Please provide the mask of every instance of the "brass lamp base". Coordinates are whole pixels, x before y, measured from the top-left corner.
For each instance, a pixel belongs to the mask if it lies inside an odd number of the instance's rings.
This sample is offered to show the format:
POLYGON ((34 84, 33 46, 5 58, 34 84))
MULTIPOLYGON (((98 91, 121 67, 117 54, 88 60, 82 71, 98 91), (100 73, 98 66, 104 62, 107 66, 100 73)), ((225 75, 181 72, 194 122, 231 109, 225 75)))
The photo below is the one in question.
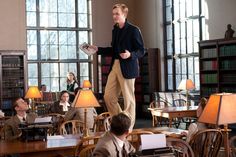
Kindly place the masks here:
POLYGON ((89 137, 89 132, 88 128, 85 128, 83 131, 83 137, 89 137))

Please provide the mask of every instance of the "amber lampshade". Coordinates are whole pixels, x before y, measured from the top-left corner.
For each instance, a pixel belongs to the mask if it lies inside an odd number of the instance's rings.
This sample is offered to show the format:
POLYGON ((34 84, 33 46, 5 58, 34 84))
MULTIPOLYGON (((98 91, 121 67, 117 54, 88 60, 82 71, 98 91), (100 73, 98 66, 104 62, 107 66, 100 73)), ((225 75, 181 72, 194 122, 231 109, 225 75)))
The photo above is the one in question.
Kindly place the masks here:
POLYGON ((42 96, 37 86, 30 86, 25 96, 25 98, 30 99, 39 98, 43 97, 42 96))
POLYGON ((91 83, 87 80, 83 82, 83 89, 80 90, 77 94, 73 103, 75 107, 84 108, 84 127, 83 136, 85 137, 89 136, 87 125, 86 122, 87 124, 87 108, 96 107, 100 107, 99 103, 98 102, 91 89, 88 88, 91 88, 91 83))
POLYGON ((215 94, 211 95, 201 115, 198 120, 200 122, 219 125, 224 125, 224 131, 223 129, 224 135, 224 139, 225 155, 227 157, 229 157, 230 151, 228 139, 228 127, 227 125, 232 123, 236 123, 236 94, 228 93, 218 93, 220 94, 215 94))
POLYGON ((42 96, 37 86, 30 86, 25 96, 26 99, 31 99, 32 101, 30 105, 33 113, 34 112, 36 111, 36 110, 34 102, 35 97, 36 98, 41 98, 42 96))
POLYGON ((227 124, 236 123, 236 94, 228 93, 218 93, 220 94, 215 94, 211 95, 208 101, 204 110, 199 118, 198 122, 199 121, 205 123, 215 124, 218 125, 222 125, 227 124))
POLYGON ((183 79, 180 83, 177 89, 180 90, 191 90, 195 89, 195 86, 192 80, 190 79, 185 80, 187 79, 183 79))
POLYGON ((100 106, 97 100, 92 91, 93 90, 87 89, 83 89, 81 90, 76 94, 80 94, 77 96, 76 95, 76 100, 74 102, 74 106, 77 107, 83 108, 96 107, 100 107, 100 106))
POLYGON ((92 86, 89 80, 84 80, 83 85, 82 89, 83 88, 91 88, 92 86))
POLYGON ((177 89, 180 90, 186 91, 186 105, 188 108, 190 104, 188 99, 189 91, 190 90, 196 89, 195 88, 195 86, 192 80, 190 79, 185 80, 187 79, 183 79, 180 83, 177 89))

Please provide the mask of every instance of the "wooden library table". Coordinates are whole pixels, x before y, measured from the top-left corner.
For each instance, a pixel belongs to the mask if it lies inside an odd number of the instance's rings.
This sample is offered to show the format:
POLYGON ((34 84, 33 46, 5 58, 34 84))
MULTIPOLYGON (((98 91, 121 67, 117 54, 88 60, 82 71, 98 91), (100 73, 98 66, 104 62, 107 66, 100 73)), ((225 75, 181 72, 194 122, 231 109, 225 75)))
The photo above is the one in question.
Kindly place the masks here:
MULTIPOLYGON (((77 144, 81 141, 81 136, 79 135, 58 135, 54 136, 48 136, 48 140, 46 141, 32 141, 26 142, 18 140, 12 141, 3 141, 5 140, 0 141, 0 156, 14 154, 18 154, 22 157, 47 157, 68 156, 73 156, 74 154, 75 148, 77 144)), ((102 132, 94 133, 94 134, 90 136, 97 136, 102 135, 102 132)))
POLYGON ((168 118, 169 120, 169 127, 172 127, 172 119, 175 118, 192 117, 197 117, 197 111, 196 113, 198 106, 191 106, 188 108, 185 106, 181 107, 173 107, 157 108, 148 108, 148 110, 150 110, 153 116, 168 118))

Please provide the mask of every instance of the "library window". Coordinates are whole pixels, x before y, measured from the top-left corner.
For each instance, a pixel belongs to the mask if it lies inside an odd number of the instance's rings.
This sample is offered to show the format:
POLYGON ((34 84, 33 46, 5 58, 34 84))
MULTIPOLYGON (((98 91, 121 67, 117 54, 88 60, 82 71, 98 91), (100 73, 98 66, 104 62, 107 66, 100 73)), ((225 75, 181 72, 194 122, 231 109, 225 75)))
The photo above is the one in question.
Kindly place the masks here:
POLYGON ((198 42, 201 38, 201 24, 204 18, 201 14, 201 0, 163 0, 164 8, 164 23, 165 35, 164 33, 165 44, 166 68, 166 79, 167 77, 166 89, 170 91, 174 90, 175 91, 182 79, 191 79, 195 84, 198 91, 199 89, 199 57, 198 42))
POLYGON ((48 90, 53 91, 60 91, 66 89, 66 78, 68 72, 74 72, 80 83, 84 80, 92 79, 91 63, 92 65, 92 57, 89 57, 79 49, 79 44, 85 42, 90 43, 91 39, 90 39, 92 31, 90 22, 91 14, 91 0, 26 0, 26 11, 27 33, 27 51, 28 73, 28 84, 29 86, 33 85, 38 86, 42 84, 46 85, 48 90))

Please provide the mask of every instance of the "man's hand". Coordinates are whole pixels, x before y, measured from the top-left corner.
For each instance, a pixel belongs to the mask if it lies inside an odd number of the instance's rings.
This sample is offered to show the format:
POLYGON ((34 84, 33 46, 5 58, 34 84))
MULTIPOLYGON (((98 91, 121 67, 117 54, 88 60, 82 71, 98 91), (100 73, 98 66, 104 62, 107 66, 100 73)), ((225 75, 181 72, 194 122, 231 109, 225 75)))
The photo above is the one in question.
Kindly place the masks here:
POLYGON ((123 51, 125 52, 120 53, 120 55, 122 59, 126 59, 130 57, 131 55, 131 53, 127 50, 123 51))
POLYGON ((96 51, 97 52, 98 51, 98 47, 94 45, 89 45, 87 49, 90 50, 91 50, 91 49, 96 51))

